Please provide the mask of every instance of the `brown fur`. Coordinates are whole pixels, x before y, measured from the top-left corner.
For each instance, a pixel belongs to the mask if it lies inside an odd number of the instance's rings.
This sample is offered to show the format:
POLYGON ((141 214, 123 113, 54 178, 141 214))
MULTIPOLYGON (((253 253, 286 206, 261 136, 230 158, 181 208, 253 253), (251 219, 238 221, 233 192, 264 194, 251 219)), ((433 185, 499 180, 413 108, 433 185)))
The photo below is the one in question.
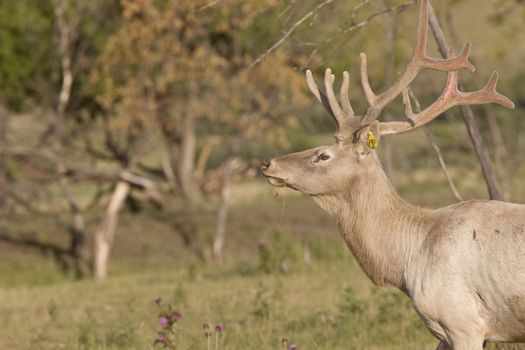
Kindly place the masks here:
POLYGON ((374 151, 366 150, 363 137, 352 143, 340 143, 288 155, 271 160, 263 166, 263 171, 273 185, 290 187, 309 195, 324 209, 335 217, 342 236, 361 267, 374 283, 381 285, 390 284, 404 291, 412 300, 414 307, 432 333, 442 341, 439 348, 459 350, 481 349, 483 341, 525 341, 525 323, 522 315, 525 302, 525 206, 493 201, 470 201, 435 210, 421 208, 411 205, 398 196, 388 180, 374 151))
POLYGON ((315 201, 336 216, 340 231, 350 250, 368 276, 378 285, 391 284, 403 289, 403 275, 406 265, 425 239, 425 233, 431 227, 430 212, 426 210, 412 206, 399 197, 390 184, 380 166, 376 156, 369 159, 366 165, 367 172, 357 177, 350 179, 346 191, 340 194, 314 197, 315 201))

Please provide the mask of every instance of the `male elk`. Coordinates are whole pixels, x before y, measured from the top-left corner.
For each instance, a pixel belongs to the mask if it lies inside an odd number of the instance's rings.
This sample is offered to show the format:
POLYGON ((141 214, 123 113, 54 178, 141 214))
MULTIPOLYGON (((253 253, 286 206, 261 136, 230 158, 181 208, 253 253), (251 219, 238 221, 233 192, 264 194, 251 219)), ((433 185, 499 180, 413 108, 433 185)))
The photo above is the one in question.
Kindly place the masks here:
POLYGON ((480 91, 465 93, 458 90, 458 69, 475 70, 468 59, 470 44, 466 45, 457 57, 451 48, 447 59, 434 59, 426 55, 429 1, 421 0, 417 39, 414 53, 405 71, 393 85, 380 95, 374 94, 368 81, 366 56, 361 53, 361 81, 369 105, 364 116, 356 116, 348 100, 349 75, 344 71, 340 97, 341 105, 337 101, 333 87, 335 76, 327 68, 324 81, 326 94, 318 88, 309 70, 306 74, 309 88, 336 121, 335 144, 275 158, 262 164, 261 169, 271 185, 279 187, 286 186, 309 195, 324 209, 337 218, 338 227, 349 248, 364 271, 378 285, 390 284, 398 288, 409 296, 416 310, 432 334, 441 341, 437 349, 471 350, 482 349, 485 341, 506 342, 525 342, 525 205, 506 203, 495 201, 469 201, 434 210, 420 208, 410 205, 397 195, 382 169, 375 150, 375 143, 380 136, 403 133, 427 124, 447 109, 457 105, 496 103, 509 108, 515 107, 510 100, 496 92, 497 72, 493 74, 487 86, 480 91), (449 72, 446 87, 437 101, 419 113, 412 112, 408 86, 423 68, 449 72), (387 104, 400 94, 403 98, 406 120, 378 123, 377 119, 387 104))

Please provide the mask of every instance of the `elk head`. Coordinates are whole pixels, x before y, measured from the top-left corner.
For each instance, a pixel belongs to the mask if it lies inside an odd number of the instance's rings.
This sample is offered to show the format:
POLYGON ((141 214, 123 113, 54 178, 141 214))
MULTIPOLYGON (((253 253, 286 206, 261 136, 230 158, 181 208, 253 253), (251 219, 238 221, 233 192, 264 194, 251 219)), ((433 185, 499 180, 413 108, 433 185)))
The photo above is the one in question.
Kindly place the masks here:
POLYGON ((335 78, 330 69, 326 70, 324 80, 326 94, 321 91, 315 82, 310 71, 305 72, 309 89, 334 119, 337 128, 334 144, 287 155, 264 162, 260 167, 271 185, 282 187, 287 186, 310 195, 321 195, 341 192, 353 177, 361 175, 375 168, 373 164, 378 164, 375 149, 380 136, 403 133, 424 125, 430 122, 452 106, 495 103, 514 109, 514 104, 507 98, 496 91, 498 75, 495 71, 489 82, 482 90, 466 93, 458 90, 458 71, 464 68, 474 72, 475 68, 469 61, 470 43, 466 44, 458 56, 450 47, 447 59, 437 59, 426 56, 426 47, 428 32, 428 22, 429 0, 421 0, 417 38, 414 52, 410 61, 405 70, 397 81, 383 93, 376 95, 371 88, 368 77, 366 55, 361 52, 361 83, 369 106, 363 116, 355 115, 348 98, 349 82, 349 74, 345 70, 340 93, 340 104, 337 100, 333 87, 335 78), (423 68, 448 72, 448 81, 439 99, 419 113, 413 113, 409 92, 409 86, 423 68), (403 98, 405 119, 400 121, 381 122, 377 120, 384 108, 401 94, 403 98))

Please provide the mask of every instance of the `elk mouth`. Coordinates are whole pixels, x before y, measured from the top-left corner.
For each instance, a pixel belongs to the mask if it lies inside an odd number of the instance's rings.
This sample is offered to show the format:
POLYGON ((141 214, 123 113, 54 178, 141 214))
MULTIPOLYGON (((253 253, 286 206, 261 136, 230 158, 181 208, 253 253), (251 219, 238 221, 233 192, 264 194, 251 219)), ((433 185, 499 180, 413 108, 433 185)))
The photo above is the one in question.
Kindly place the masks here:
POLYGON ((268 183, 275 187, 285 187, 289 184, 287 184, 287 180, 285 179, 280 178, 266 175, 266 176, 268 183))

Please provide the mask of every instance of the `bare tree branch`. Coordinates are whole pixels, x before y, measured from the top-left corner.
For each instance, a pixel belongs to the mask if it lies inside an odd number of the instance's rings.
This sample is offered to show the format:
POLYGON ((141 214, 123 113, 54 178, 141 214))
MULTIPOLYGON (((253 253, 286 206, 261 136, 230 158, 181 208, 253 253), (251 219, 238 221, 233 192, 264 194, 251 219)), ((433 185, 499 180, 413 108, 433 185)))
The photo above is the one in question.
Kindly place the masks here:
POLYGON ((50 152, 31 149, 26 149, 18 147, 10 147, 0 146, 0 155, 5 155, 23 158, 39 158, 48 162, 58 165, 62 168, 55 174, 59 177, 64 176, 77 180, 111 181, 111 182, 122 181, 126 182, 133 186, 138 187, 144 190, 152 200, 159 204, 161 203, 161 196, 157 189, 155 182, 147 178, 132 173, 128 170, 124 170, 106 171, 95 169, 65 161, 50 152))
POLYGON ((309 12, 296 22, 289 30, 285 32, 284 36, 275 43, 265 52, 261 55, 249 65, 248 70, 250 70, 267 56, 284 43, 291 34, 303 23, 321 9, 326 6, 332 3, 337 0, 326 0, 321 3, 317 5, 314 9, 309 12))
POLYGON ((425 129, 423 129, 426 136, 430 144, 434 150, 438 158, 439 163, 444 174, 446 178, 448 184, 454 196, 459 203, 464 200, 454 183, 447 168, 445 163, 441 152, 438 146, 433 140, 429 132, 425 129))
POLYGON ((44 215, 44 213, 38 208, 33 205, 33 202, 23 197, 23 196, 9 188, 8 188, 5 196, 11 199, 19 205, 21 206, 33 214, 44 215))
MULTIPOLYGON (((310 54, 305 64, 302 68, 303 69, 308 65, 318 52, 322 46, 325 46, 341 36, 348 33, 356 31, 369 24, 374 19, 383 15, 392 13, 396 12, 400 12, 411 6, 415 5, 417 3, 415 0, 411 0, 405 3, 395 6, 382 9, 379 11, 372 14, 362 21, 357 23, 354 23, 348 27, 344 29, 340 29, 334 34, 323 41, 317 44, 313 51, 310 54)), ((355 9, 361 8, 362 4, 358 4, 354 9, 352 13, 352 18, 356 17, 355 16, 355 9)), ((366 0, 362 3, 368 2, 366 0)))
POLYGON ((60 262, 64 265, 63 257, 71 257, 71 252, 64 248, 51 243, 40 242, 40 241, 30 238, 18 237, 14 237, 8 234, 2 233, 0 236, 0 241, 22 246, 32 248, 39 250, 44 253, 48 252, 52 252, 56 259, 62 261, 60 262))
MULTIPOLYGON (((489 157, 488 152, 484 143, 478 126, 475 120, 471 106, 460 106, 460 108, 464 121, 466 125, 482 170, 483 175, 486 183, 490 198, 494 200, 503 200, 503 197, 499 188, 498 182, 489 157)), ((429 22, 440 52, 443 57, 447 57, 447 51, 449 47, 437 17, 431 5, 429 5, 429 22)))
POLYGON ((194 12, 199 12, 205 10, 214 6, 221 2, 223 0, 212 0, 211 2, 194 10, 194 12))
MULTIPOLYGON (((427 139, 434 150, 438 158, 439 163, 442 170, 449 186, 454 196, 458 202, 463 201, 463 198, 457 189, 451 177, 443 157, 439 147, 434 141, 430 133, 427 129, 423 128, 423 131, 427 139)), ((416 113, 421 113, 421 105, 419 101, 410 88, 409 91, 410 96, 414 101, 416 108, 416 113)))
MULTIPOLYGON (((345 29, 339 29, 336 33, 317 45, 308 58, 307 62, 310 62, 311 60, 319 50, 319 48, 331 42, 340 36, 359 29, 366 25, 376 17, 389 13, 401 11, 417 3, 416 0, 411 0, 406 3, 384 9, 373 14, 361 22, 354 23, 349 27, 345 29)), ((256 65, 262 61, 267 56, 284 43, 297 28, 308 19, 310 18, 321 9, 326 6, 335 1, 336 0, 326 0, 319 4, 313 9, 292 25, 277 42, 276 42, 267 50, 249 65, 248 70, 252 69, 256 65)), ((352 18, 356 17, 356 11, 368 3, 370 0, 363 0, 362 2, 355 6, 352 12, 352 18)))

